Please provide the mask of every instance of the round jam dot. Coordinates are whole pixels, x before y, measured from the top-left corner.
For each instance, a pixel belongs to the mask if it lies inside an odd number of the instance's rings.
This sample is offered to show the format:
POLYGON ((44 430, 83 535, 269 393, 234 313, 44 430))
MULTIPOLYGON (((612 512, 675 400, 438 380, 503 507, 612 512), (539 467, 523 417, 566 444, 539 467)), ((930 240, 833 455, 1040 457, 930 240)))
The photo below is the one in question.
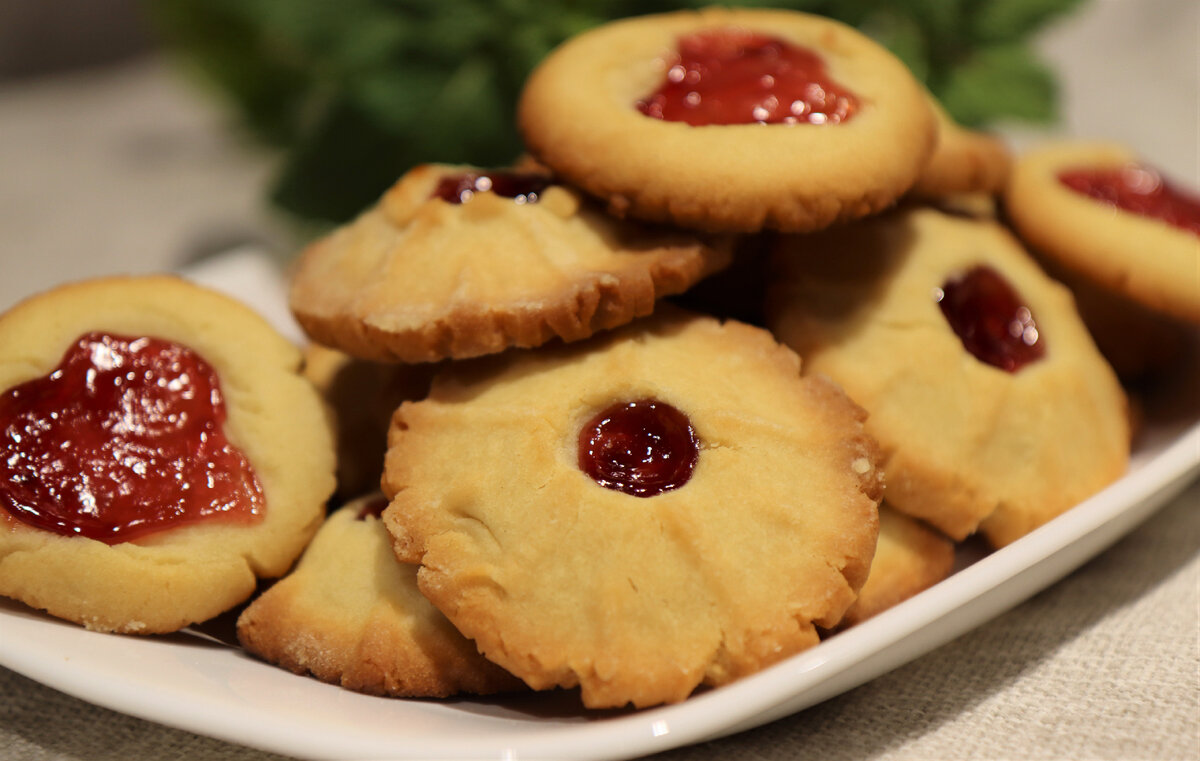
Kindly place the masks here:
POLYGON ((942 312, 968 352, 983 362, 1009 372, 1015 372, 1044 355, 1045 345, 1031 312, 1011 285, 995 270, 985 265, 977 265, 960 276, 947 280, 939 291, 939 304, 942 312))
POLYGON ((1159 220, 1194 234, 1200 236, 1200 199, 1168 184, 1156 170, 1137 165, 1130 165, 1118 168, 1089 168, 1071 169, 1060 172, 1058 176, 1060 183, 1074 191, 1093 199, 1131 213, 1159 220))
POLYGON ((544 189, 552 184, 551 178, 544 174, 520 172, 498 172, 466 173, 445 176, 441 178, 431 196, 453 204, 461 204, 470 200, 476 193, 489 192, 512 199, 519 204, 536 203, 544 189))
POLYGON ((264 511, 263 491, 244 455, 222 433, 226 412, 218 378, 210 365, 188 348, 155 338, 88 333, 76 341, 52 373, 17 386, 0 395, 0 507, 25 524, 66 536, 84 536, 113 545, 159 531, 211 520, 246 522, 258 519, 264 511))
POLYGON ((642 114, 668 121, 684 122, 693 126, 760 123, 771 124, 832 124, 847 121, 858 109, 858 99, 850 90, 834 81, 827 73, 822 59, 814 52, 779 39, 738 29, 720 29, 697 32, 679 39, 677 56, 669 64, 665 81, 657 90, 635 105, 642 114))
POLYGON ((578 466, 601 486, 639 497, 650 497, 683 486, 690 478, 698 456, 699 442, 687 416, 672 405, 653 399, 644 399, 636 401, 617 403, 603 410, 584 425, 578 436, 578 466))

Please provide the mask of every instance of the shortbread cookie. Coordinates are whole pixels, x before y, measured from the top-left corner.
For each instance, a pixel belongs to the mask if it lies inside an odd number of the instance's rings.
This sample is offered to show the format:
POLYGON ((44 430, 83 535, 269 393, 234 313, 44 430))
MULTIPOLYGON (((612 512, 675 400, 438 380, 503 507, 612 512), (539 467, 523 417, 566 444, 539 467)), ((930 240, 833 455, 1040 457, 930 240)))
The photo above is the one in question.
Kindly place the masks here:
POLYGON ((915 199, 907 205, 922 205, 934 208, 944 213, 968 218, 990 220, 998 220, 1000 216, 998 197, 985 193, 956 193, 933 198, 915 199))
POLYGON ((1130 449, 1130 428, 1124 394, 1076 312, 1070 292, 1044 274, 1008 232, 997 223, 946 215, 931 209, 913 208, 819 234, 781 239, 775 252, 769 323, 779 338, 805 356, 806 372, 828 374, 869 412, 867 427, 884 448, 887 497, 893 508, 927 521, 957 540, 981 526, 993 545, 1007 544, 1104 487, 1125 472, 1130 449))
POLYGON ((764 229, 808 231, 884 209, 913 185, 930 155, 936 138, 936 122, 924 89, 894 55, 853 28, 831 20, 790 11, 708 8, 615 21, 579 35, 560 46, 531 74, 518 105, 519 126, 531 153, 570 181, 606 202, 613 213, 709 230, 748 232, 764 229))
POLYGON ((932 157, 923 169, 911 192, 913 196, 926 199, 937 199, 947 196, 979 194, 990 195, 1000 194, 1007 182, 1012 161, 1010 152, 1005 142, 996 135, 961 127, 931 95, 930 102, 938 121, 938 137, 932 157))
POLYGON ((333 416, 337 453, 337 488, 334 500, 338 504, 378 489, 387 445, 387 433, 392 413, 403 401, 424 398, 438 364, 407 365, 359 360, 342 352, 312 343, 304 351, 304 376, 310 380, 325 400, 333 416))
POLYGON ((731 241, 702 241, 694 235, 615 220, 583 200, 577 192, 538 172, 486 172, 472 168, 425 165, 409 171, 371 210, 310 247, 301 260, 289 295, 294 314, 313 340, 361 358, 386 361, 421 362, 490 354, 513 346, 534 347, 556 337, 571 342, 650 313, 657 298, 681 291, 729 262, 731 241))
POLYGON ((922 523, 891 508, 884 501, 879 508, 879 539, 868 577, 854 605, 847 612, 837 628, 847 628, 870 618, 914 596, 949 576, 953 568, 955 559, 954 543, 945 536, 922 523))
POLYGON ((722 685, 818 643, 815 625, 832 626, 840 619, 866 577, 876 538, 880 483, 874 443, 863 434, 861 410, 825 379, 800 379, 798 358, 761 329, 670 310, 583 344, 504 356, 438 377, 427 400, 402 405, 393 421, 383 489, 394 499, 383 515, 400 559, 420 564, 419 588, 486 656, 538 689, 580 685, 586 707, 644 706, 684 700, 698 684, 722 685))
POLYGON ((1051 276, 1068 286, 1073 293, 1079 312, 1100 350, 1127 388, 1143 386, 1178 370, 1189 354, 1196 349, 1196 332, 1194 327, 1099 284, 1077 272, 1066 269, 1054 261, 1041 256, 1039 260, 1051 276))
POLYGON ((93 629, 133 633, 167 632, 210 618, 251 596, 257 578, 283 575, 318 527, 334 483, 333 441, 319 396, 300 375, 300 352, 248 308, 224 296, 169 276, 103 279, 63 286, 19 304, 0 318, 0 572, 0 593, 93 629))
POLYGON ((284 668, 356 691, 379 695, 411 697, 444 697, 464 692, 483 694, 521 689, 524 684, 485 659, 416 589, 416 567, 398 562, 377 512, 388 503, 381 495, 358 498, 330 515, 292 572, 258 597, 239 616, 237 627, 239 641, 249 651, 284 668))
POLYGON ((1102 286, 1153 309, 1194 324, 1200 324, 1200 197, 1171 185, 1157 171, 1141 163, 1135 153, 1118 144, 1095 142, 1052 143, 1019 156, 1005 195, 1006 210, 1018 234, 1038 252, 1102 286))

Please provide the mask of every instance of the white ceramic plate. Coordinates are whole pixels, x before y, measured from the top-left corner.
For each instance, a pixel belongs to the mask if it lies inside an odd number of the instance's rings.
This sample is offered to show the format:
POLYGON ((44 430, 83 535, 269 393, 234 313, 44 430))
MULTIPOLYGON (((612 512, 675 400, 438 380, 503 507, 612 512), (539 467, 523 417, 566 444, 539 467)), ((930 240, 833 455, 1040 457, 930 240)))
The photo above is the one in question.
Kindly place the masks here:
MULTIPOLYGON (((782 663, 732 685, 700 693, 682 704, 637 712, 584 712, 572 692, 481 700, 417 701, 376 698, 348 692, 256 661, 229 645, 230 620, 168 636, 141 638, 92 633, 7 601, 0 601, 0 664, 68 694, 135 716, 234 742, 304 758, 373 759, 627 759, 747 729, 813 705, 907 662, 986 621, 1051 584, 1119 538, 1180 491, 1200 472, 1200 412, 1193 407, 1157 416, 1141 439, 1129 475, 1049 524, 996 553, 960 552, 960 569, 947 580, 903 604, 782 663)), ((272 270, 252 254, 222 259, 193 274, 198 280, 252 297, 268 317, 290 332, 272 270)), ((1190 373, 1178 386, 1193 399, 1196 377, 1190 373)))

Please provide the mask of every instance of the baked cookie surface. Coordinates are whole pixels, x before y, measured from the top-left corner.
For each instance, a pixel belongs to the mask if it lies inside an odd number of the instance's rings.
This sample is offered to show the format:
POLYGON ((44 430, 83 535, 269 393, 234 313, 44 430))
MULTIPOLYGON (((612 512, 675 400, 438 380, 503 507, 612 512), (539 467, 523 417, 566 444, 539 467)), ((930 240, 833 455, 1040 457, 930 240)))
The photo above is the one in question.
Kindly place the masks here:
POLYGON ((659 297, 679 292, 730 262, 730 243, 613 219, 584 201, 577 192, 542 175, 545 184, 536 193, 507 197, 491 181, 501 175, 471 168, 427 165, 410 170, 371 210, 309 247, 301 259, 290 290, 291 310, 312 339, 360 358, 384 361, 424 362, 494 353, 513 346, 534 347, 556 337, 571 342, 650 313, 659 297), (464 188, 443 197, 443 182, 455 183, 469 177, 472 188, 481 176, 489 190, 464 188))
POLYGON ((1044 145, 1019 156, 1004 196, 1005 208, 1018 234, 1036 250, 1059 265, 1144 306, 1192 324, 1200 324, 1200 196, 1172 187, 1153 169, 1142 164, 1134 152, 1119 144, 1103 142, 1064 142, 1044 145), (1138 205, 1149 207, 1176 191, 1181 221, 1190 213, 1191 223, 1175 224, 1120 208, 1114 201, 1121 194, 1138 205), (1064 184, 1063 173, 1081 173, 1086 183, 1088 171, 1111 176, 1108 188, 1103 178, 1090 180, 1100 195, 1111 195, 1113 200, 1099 200, 1064 184))
POLYGON ((958 194, 999 194, 1007 184, 1012 162, 1012 156, 1005 142, 995 135, 963 127, 954 120, 931 95, 930 102, 938 122, 938 136, 933 153, 910 192, 914 196, 925 199, 935 199, 958 194))
POLYGON ((313 387, 299 376, 300 352, 253 312, 229 298, 168 276, 103 279, 63 286, 27 300, 0 317, 0 393, 6 421, 3 445, 7 464, 26 463, 6 472, 0 512, 0 593, 93 629, 133 633, 167 632, 213 617, 251 596, 257 578, 283 575, 317 528, 333 485, 334 447, 322 405, 313 387), (39 396, 52 376, 71 352, 78 362, 91 362, 84 385, 66 387, 54 397, 39 396), (66 438, 62 456, 28 448, 30 425, 66 438), (127 343, 173 349, 169 365, 145 369, 127 343), (208 367, 216 379, 212 390, 203 384, 208 367), (214 416, 207 428, 197 427, 207 411, 214 416), (214 454, 207 443, 226 441, 214 454), (84 417, 92 404, 99 417, 84 417), (49 501, 29 494, 58 495, 49 501), (184 454, 171 448, 181 440, 184 454), (6 418, 23 415, 15 426, 6 418))
MULTIPOLYGON (((707 230, 750 232, 766 228, 802 232, 879 211, 913 185, 933 147, 937 128, 925 92, 897 58, 852 28, 827 19, 786 11, 711 8, 621 20, 584 33, 559 46, 531 75, 518 102, 519 125, 529 151, 568 180, 606 202, 613 213, 707 230), (796 98, 796 123, 692 124, 647 116, 637 107, 665 83, 690 83, 679 58, 679 46, 699 39, 703 47, 705 35, 716 35, 715 49, 746 38, 745 57, 776 58, 778 49, 814 56, 834 113, 810 122, 811 109, 826 108, 796 98), (844 113, 841 104, 852 97, 852 113, 844 113)), ((789 105, 766 93, 761 100, 785 120, 793 113, 789 105)))
POLYGON ((393 501, 383 515, 399 559, 420 564, 419 588, 489 658, 537 689, 580 686, 587 707, 645 706, 683 700, 700 684, 721 685, 818 643, 814 624, 831 626, 839 619, 865 578, 875 544, 879 485, 873 442, 862 433, 861 411, 828 381, 800 378, 798 358, 760 329, 669 310, 585 343, 493 358, 439 377, 426 401, 402 405, 393 420, 383 488, 393 501), (652 402, 662 414, 630 424, 624 413, 652 402))
POLYGON ((1181 368, 1196 349, 1196 332, 1194 327, 1168 314, 1102 285, 1077 271, 1068 269, 1042 256, 1039 260, 1049 275, 1070 288, 1080 314, 1101 352, 1128 389, 1143 389, 1181 368))
POLYGON ((337 488, 334 498, 336 504, 342 504, 361 495, 377 491, 387 445, 387 433, 392 413, 403 401, 424 398, 438 364, 386 364, 357 359, 342 352, 311 343, 304 350, 304 375, 320 393, 332 415, 337 451, 337 488))
POLYGON ((522 682, 486 660, 420 593, 416 585, 416 567, 400 563, 392 552, 390 538, 378 517, 378 509, 387 503, 381 495, 358 498, 329 515, 294 570, 253 601, 238 618, 238 639, 247 650, 287 669, 360 692, 397 697, 444 697, 464 692, 482 694, 522 689, 522 682))
POLYGON ((920 522, 889 507, 885 500, 879 507, 880 534, 870 571, 856 601, 847 612, 839 624, 839 630, 860 623, 912 597, 948 577, 953 569, 955 554, 953 542, 943 535, 920 522))
POLYGON ((898 511, 926 520, 956 540, 981 527, 993 545, 1005 545, 1094 493, 1124 473, 1130 450, 1130 427, 1124 394, 1075 310, 1070 292, 1044 275, 1013 237, 997 223, 945 215, 932 209, 911 208, 818 234, 781 239, 774 255, 769 325, 779 338, 805 357, 806 372, 828 374, 870 413, 866 426, 884 448, 887 502, 898 511), (965 332, 956 331, 950 315, 966 319, 965 332))

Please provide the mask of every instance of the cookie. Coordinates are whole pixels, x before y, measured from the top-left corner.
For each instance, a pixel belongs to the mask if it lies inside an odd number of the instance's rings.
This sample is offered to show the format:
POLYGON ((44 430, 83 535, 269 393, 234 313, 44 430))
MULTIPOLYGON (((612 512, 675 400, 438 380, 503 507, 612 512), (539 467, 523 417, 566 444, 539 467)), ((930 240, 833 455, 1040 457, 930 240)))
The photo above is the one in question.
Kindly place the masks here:
POLYGON ((304 349, 304 375, 320 393, 332 414, 337 453, 337 487, 334 497, 335 504, 342 504, 350 499, 378 490, 387 444, 387 433, 392 413, 403 401, 424 398, 438 364, 386 364, 357 359, 341 352, 314 343, 304 349))
POLYGON ((240 615, 237 624, 238 639, 246 650, 296 673, 305 674, 355 691, 384 696, 417 697, 444 697, 462 693, 486 694, 523 689, 522 682, 483 658, 416 589, 416 567, 399 563, 392 552, 390 539, 377 514, 388 503, 379 495, 357 498, 330 515, 293 571, 254 600, 240 615))
POLYGON ((913 197, 932 200, 950 196, 980 194, 988 196, 999 194, 1006 186, 1012 163, 1011 154, 1006 143, 1000 137, 984 132, 966 128, 958 124, 931 95, 930 102, 938 121, 938 136, 933 153, 910 192, 913 197))
POLYGON ((418 587, 486 656, 536 689, 579 686, 587 707, 645 706, 684 700, 699 684, 722 685, 818 643, 816 628, 836 624, 865 580, 876 540, 879 481, 874 443, 862 433, 862 411, 827 380, 799 378, 799 359, 759 328, 668 310, 582 344, 504 355, 438 376, 427 400, 402 405, 393 420, 383 488, 393 500, 383 516, 400 560, 420 564, 418 587))
POLYGON ((799 233, 883 210, 913 185, 933 150, 937 125, 924 90, 897 57, 853 28, 831 20, 791 11, 709 8, 619 20, 582 33, 557 48, 531 73, 518 103, 519 126, 529 152, 566 179, 604 201, 613 213, 705 230, 751 232, 766 228, 799 233))
POLYGON ((949 576, 955 561, 954 543, 945 536, 922 523, 891 508, 884 502, 879 507, 879 539, 868 577, 856 601, 846 613, 838 627, 844 629, 866 620, 914 596, 949 576))
POLYGON ((921 199, 912 198, 904 205, 921 205, 934 208, 944 213, 974 219, 999 220, 1000 214, 998 198, 986 193, 958 193, 921 199))
POLYGON ((781 238, 774 253, 769 325, 779 338, 805 357, 806 372, 828 374, 869 412, 867 427, 884 449, 888 504, 960 540, 980 528, 994 546, 1007 544, 1096 492, 1124 473, 1129 457, 1130 427, 1124 393, 1081 321, 1068 290, 1045 275, 1011 235, 999 223, 947 215, 935 210, 915 207, 815 235, 781 238))
POLYGON ((1200 197, 1174 186, 1122 145, 1104 142, 1066 142, 1048 144, 1020 155, 1004 195, 1005 208, 1016 231, 1031 247, 1060 266, 1148 308, 1192 324, 1200 324, 1200 197))
POLYGON ((300 352, 251 310, 224 296, 166 275, 103 279, 63 286, 23 302, 0 317, 0 501, 0 594, 96 630, 136 633, 168 632, 212 617, 247 599, 256 588, 256 578, 283 575, 315 532, 334 484, 333 441, 318 394, 300 375, 300 352))
POLYGON ((1178 370, 1197 347, 1194 327, 1110 289, 1102 286, 1077 272, 1066 269, 1055 262, 1040 256, 1039 261, 1051 276, 1068 286, 1074 295, 1079 312, 1101 352, 1128 389, 1144 387, 1178 370))
POLYGON ((555 338, 571 342, 651 313, 658 298, 678 292, 729 263, 731 240, 701 240, 694 235, 615 220, 582 199, 579 193, 538 172, 485 172, 471 168, 427 165, 410 170, 371 210, 311 246, 302 257, 291 286, 290 303, 297 320, 315 341, 367 360, 425 362, 495 353, 512 346, 533 347, 555 338))

